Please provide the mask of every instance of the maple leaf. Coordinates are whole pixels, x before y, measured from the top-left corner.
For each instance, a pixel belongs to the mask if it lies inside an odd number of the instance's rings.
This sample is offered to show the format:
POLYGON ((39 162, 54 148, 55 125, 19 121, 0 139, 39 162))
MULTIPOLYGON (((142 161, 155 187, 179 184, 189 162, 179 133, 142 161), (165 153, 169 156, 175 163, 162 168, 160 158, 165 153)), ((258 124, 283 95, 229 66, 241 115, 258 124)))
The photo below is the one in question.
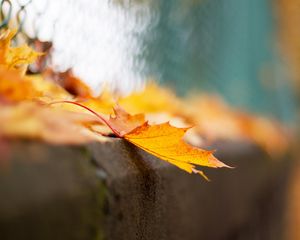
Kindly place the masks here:
POLYGON ((108 122, 109 122, 110 126, 114 128, 115 131, 117 131, 118 135, 122 137, 126 134, 137 128, 145 123, 145 118, 144 114, 140 114, 132 115, 128 114, 124 109, 119 106, 113 108, 115 116, 111 115, 108 122))
POLYGON ((119 98, 118 102, 123 108, 131 113, 138 113, 143 112, 150 113, 169 112, 173 112, 177 109, 182 107, 179 100, 176 96, 170 89, 159 86, 153 81, 149 81, 146 85, 142 91, 134 92, 127 96, 119 98))
POLYGON ((138 147, 155 156, 172 164, 189 173, 196 173, 201 175, 207 180, 209 180, 203 172, 196 169, 196 165, 217 168, 226 167, 230 168, 229 166, 216 159, 213 155, 213 151, 209 151, 194 147, 183 141, 183 137, 185 133, 189 128, 177 128, 167 123, 169 122, 155 125, 149 125, 147 121, 145 121, 144 114, 131 115, 118 106, 114 108, 115 116, 110 116, 109 121, 91 109, 79 103, 68 101, 58 101, 51 104, 62 103, 68 103, 77 105, 89 111, 100 118, 116 135, 118 137, 123 138, 138 147))
POLYGON ((190 173, 197 173, 203 176, 207 181, 208 179, 203 172, 196 169, 195 165, 215 168, 226 167, 230 167, 218 160, 213 155, 213 151, 209 151, 194 147, 183 141, 183 136, 189 128, 178 128, 169 124, 169 122, 155 125, 149 125, 145 119, 143 114, 131 115, 118 106, 116 109, 114 107, 115 117, 110 117, 108 124, 114 128, 114 131, 117 131, 119 136, 151 154, 176 166, 190 173))
POLYGON ((171 126, 168 122, 166 123, 155 125, 149 125, 147 121, 144 124, 136 128, 132 131, 128 133, 123 136, 126 140, 161 159, 173 164, 178 167, 190 173, 198 173, 208 180, 208 179, 203 172, 196 169, 194 165, 197 165, 215 168, 226 167, 230 167, 216 159, 213 155, 213 151, 209 151, 194 147, 186 143, 182 139, 185 133, 189 128, 178 128, 171 126))
POLYGON ((6 31, 4 31, 0 36, 0 64, 3 65, 7 63, 7 57, 11 42, 11 40, 15 34, 16 32, 17 31, 8 30, 6 31))
POLYGON ((35 88, 31 81, 25 78, 26 77, 21 77, 19 73, 17 71, 13 70, 8 70, 5 68, 0 66, 0 96, 5 99, 9 101, 15 102, 24 100, 29 99, 31 99, 42 96, 41 92, 35 88))
POLYGON ((36 60, 38 56, 41 56, 42 54, 35 51, 31 48, 29 47, 25 44, 21 46, 15 47, 11 47, 11 41, 15 34, 16 34, 16 30, 7 30, 1 34, 0 37, 0 65, 4 66, 8 69, 13 69, 17 70, 23 75, 25 74, 28 65, 36 60))
POLYGON ((11 47, 11 41, 16 32, 15 30, 5 30, 0 36, 0 97, 11 102, 16 102, 26 100, 30 100, 42 98, 45 102, 48 99, 65 99, 72 97, 68 92, 54 82, 47 81, 39 75, 32 76, 25 75, 28 64, 34 62, 41 53, 36 52, 26 45, 24 45, 17 47, 11 47))
POLYGON ((72 95, 71 95, 58 85, 50 81, 45 80, 39 75, 25 76, 21 76, 18 71, 14 70, 9 70, 4 67, 0 67, 0 96, 5 99, 12 102, 17 102, 25 100, 41 100, 45 102, 53 101, 53 99, 72 99, 72 95))
POLYGON ((25 79, 31 84, 33 89, 41 93, 41 96, 35 96, 37 97, 41 100, 45 102, 50 102, 54 100, 65 99, 71 99, 74 97, 59 85, 52 81, 44 79, 42 75, 37 74, 35 75, 25 76, 24 79, 25 79))
POLYGON ((195 125, 195 130, 200 134, 209 140, 222 139, 230 139, 236 141, 250 141, 255 143, 273 157, 280 157, 287 151, 290 137, 287 130, 276 121, 259 116, 255 116, 244 112, 238 111, 225 103, 223 99, 217 96, 205 95, 195 96, 189 99, 185 103, 185 107, 176 115, 183 116, 190 123, 195 125))
POLYGON ((1 121, 0 128, 0 138, 3 136, 9 138, 24 138, 37 139, 56 144, 80 144, 92 141, 102 141, 103 139, 82 125, 83 123, 96 121, 94 116, 87 114, 77 113, 64 111, 47 107, 46 105, 30 101, 23 101, 15 105, 0 104, 0 117, 1 121))

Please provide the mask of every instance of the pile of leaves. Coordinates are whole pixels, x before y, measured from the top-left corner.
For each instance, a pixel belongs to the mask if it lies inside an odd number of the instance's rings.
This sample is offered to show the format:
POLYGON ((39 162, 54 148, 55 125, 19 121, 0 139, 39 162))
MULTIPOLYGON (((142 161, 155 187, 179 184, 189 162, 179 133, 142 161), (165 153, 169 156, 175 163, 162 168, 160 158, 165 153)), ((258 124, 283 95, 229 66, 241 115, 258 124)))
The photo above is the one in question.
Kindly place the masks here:
POLYGON ((26 74, 28 65, 34 62, 41 55, 25 45, 11 48, 11 40, 16 32, 8 30, 0 35, 0 139, 11 139, 20 138, 40 140, 54 144, 83 144, 93 141, 111 141, 110 135, 121 138, 154 155, 190 173, 197 173, 207 179, 203 172, 195 167, 200 166, 217 168, 222 167, 229 167, 214 157, 213 151, 202 149, 204 145, 217 139, 250 140, 260 145, 268 152, 275 155, 284 152, 287 146, 287 141, 279 125, 264 118, 253 117, 247 114, 232 110, 220 99, 214 96, 196 96, 183 100, 176 97, 173 92, 168 89, 160 87, 152 82, 148 83, 143 91, 133 93, 128 96, 119 96, 108 90, 104 90, 100 96, 94 97, 91 90, 69 71, 65 73, 56 73, 49 68, 41 74, 31 75, 26 74))

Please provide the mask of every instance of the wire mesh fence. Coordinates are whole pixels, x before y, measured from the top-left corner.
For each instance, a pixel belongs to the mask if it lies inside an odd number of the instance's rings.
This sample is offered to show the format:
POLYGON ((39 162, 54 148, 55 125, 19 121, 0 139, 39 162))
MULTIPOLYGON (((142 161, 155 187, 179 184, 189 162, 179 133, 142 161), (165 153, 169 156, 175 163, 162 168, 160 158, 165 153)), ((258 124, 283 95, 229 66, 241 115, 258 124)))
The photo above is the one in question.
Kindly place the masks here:
POLYGON ((152 14, 148 5, 143 3, 129 4, 121 4, 116 1, 112 1, 106 0, 102 1, 94 0, 87 1, 83 0, 72 1, 66 0, 35 0, 26 1, 10 0, 3 0, 1 3, 1 28, 14 28, 18 30, 15 40, 18 44, 25 42, 40 51, 50 50, 50 52, 47 64, 57 71, 63 72, 73 67, 75 73, 90 85, 96 91, 105 84, 109 84, 111 88, 118 88, 126 92, 135 88, 139 88, 145 78, 143 70, 146 65, 142 57, 144 49, 142 45, 141 36, 151 23, 152 14))

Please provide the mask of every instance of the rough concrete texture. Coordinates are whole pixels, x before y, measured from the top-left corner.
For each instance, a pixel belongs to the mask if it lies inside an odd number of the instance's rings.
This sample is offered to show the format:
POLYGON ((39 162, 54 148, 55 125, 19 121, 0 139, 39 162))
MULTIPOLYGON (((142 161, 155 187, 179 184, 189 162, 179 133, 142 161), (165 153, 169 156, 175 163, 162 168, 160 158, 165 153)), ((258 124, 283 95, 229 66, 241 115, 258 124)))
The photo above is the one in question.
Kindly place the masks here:
POLYGON ((108 201, 106 209, 105 228, 108 239, 170 239, 174 240, 191 239, 219 239, 230 240, 239 239, 252 240, 256 239, 271 240, 282 239, 283 227, 283 215, 288 168, 288 161, 282 161, 274 162, 255 146, 244 143, 221 143, 217 146, 219 150, 217 156, 226 163, 236 167, 236 169, 207 169, 206 172, 212 181, 208 182, 196 175, 190 175, 150 155, 123 141, 114 141, 113 143, 101 144, 94 144, 91 148, 98 164, 106 172, 107 197, 108 201))
POLYGON ((236 167, 235 169, 205 169, 212 182, 207 182, 199 175, 190 175, 164 162, 120 139, 114 139, 106 143, 94 143, 84 147, 53 146, 35 142, 14 142, 10 144, 10 155, 5 168, 1 166, 0 177, 0 240, 13 239, 81 239, 134 240, 149 239, 192 240, 196 239, 253 240, 257 239, 270 240, 283 239, 285 192, 288 178, 290 160, 273 161, 256 146, 246 143, 222 143, 216 144, 218 158, 226 163, 236 167))
POLYGON ((101 217, 100 215, 101 211, 98 198, 99 194, 99 182, 95 174, 95 170, 90 161, 90 156, 84 148, 63 146, 52 146, 36 142, 14 142, 7 148, 9 158, 5 166, 1 166, 0 175, 0 240, 10 239, 17 240, 41 240, 94 239, 99 231, 101 217))

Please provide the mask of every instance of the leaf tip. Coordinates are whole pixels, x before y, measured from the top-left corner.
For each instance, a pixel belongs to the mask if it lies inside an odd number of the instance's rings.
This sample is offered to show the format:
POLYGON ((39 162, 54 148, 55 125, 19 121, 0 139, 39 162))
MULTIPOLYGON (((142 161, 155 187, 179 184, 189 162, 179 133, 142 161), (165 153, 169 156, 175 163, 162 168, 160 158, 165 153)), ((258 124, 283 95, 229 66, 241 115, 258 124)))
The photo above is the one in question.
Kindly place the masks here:
POLYGON ((209 163, 216 168, 220 168, 224 167, 232 169, 235 167, 232 167, 224 163, 216 158, 213 154, 214 152, 215 154, 215 150, 211 150, 209 151, 208 151, 210 155, 210 157, 208 159, 209 163))
POLYGON ((198 174, 202 176, 206 181, 210 182, 210 179, 205 175, 203 171, 195 169, 196 168, 192 168, 192 173, 198 174))

